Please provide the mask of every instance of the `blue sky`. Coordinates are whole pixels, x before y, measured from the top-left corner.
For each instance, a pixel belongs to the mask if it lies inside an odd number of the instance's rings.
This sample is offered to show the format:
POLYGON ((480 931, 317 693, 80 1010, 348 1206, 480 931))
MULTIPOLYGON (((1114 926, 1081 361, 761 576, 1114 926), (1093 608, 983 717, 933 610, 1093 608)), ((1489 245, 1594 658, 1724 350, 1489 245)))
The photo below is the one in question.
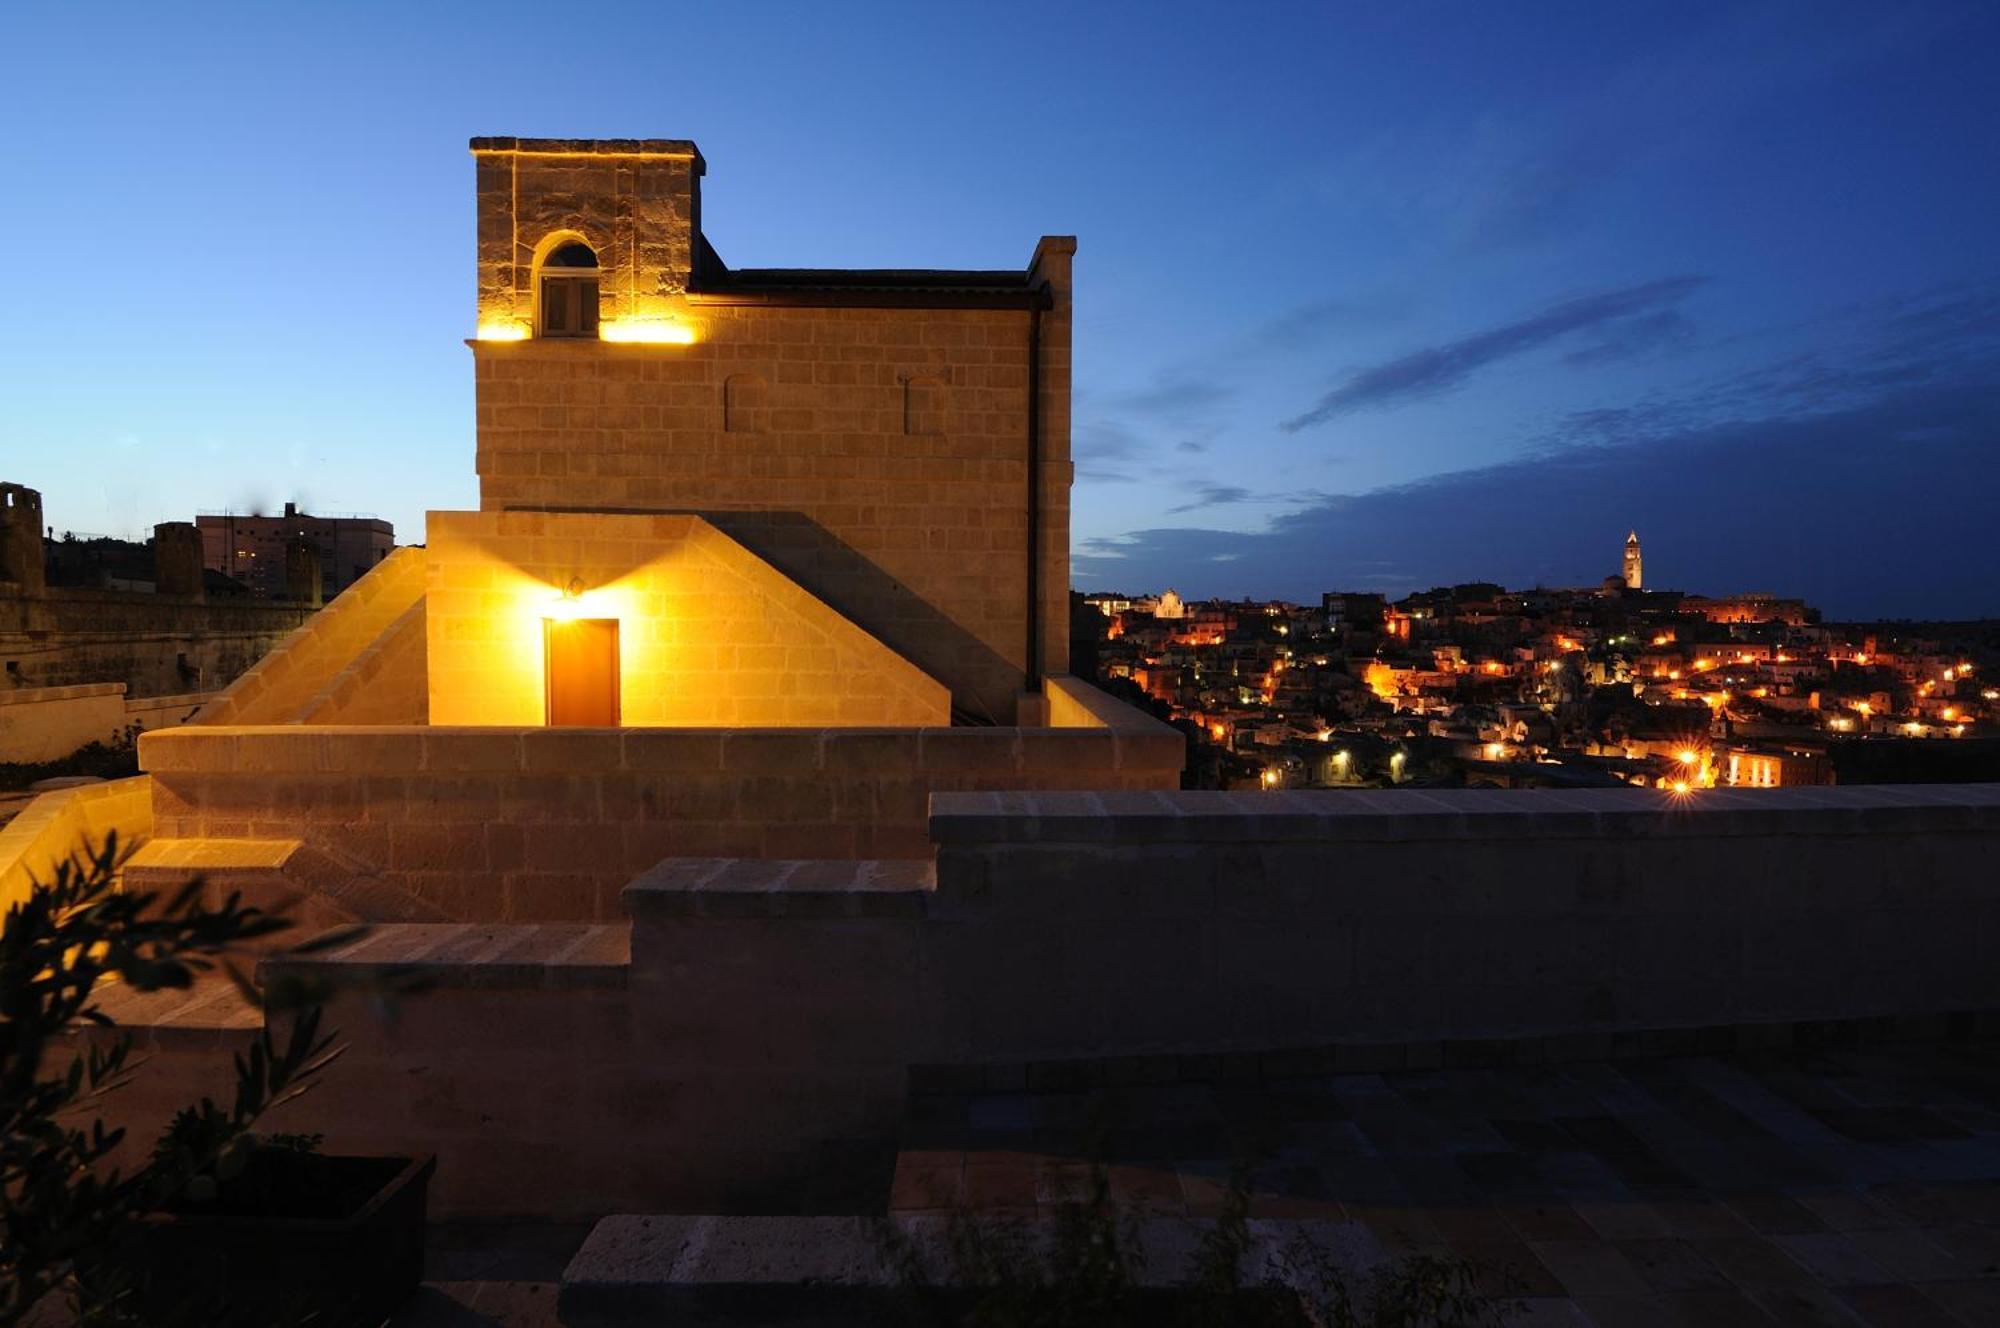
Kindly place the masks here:
POLYGON ((0 45, 35 52, 0 90, 11 142, 0 201, 18 255, 10 286, 25 316, 0 323, 0 476, 40 487, 57 527, 128 535, 199 509, 279 504, 380 513, 417 539, 425 509, 476 506, 468 335, 473 304, 471 135, 691 136, 708 157, 704 226, 734 265, 1017 266, 1043 232, 1079 235, 1074 544, 1079 585, 1309 598, 1325 588, 1407 590, 1458 579, 1578 585, 1612 572, 1626 528, 1640 528, 1654 585, 1803 593, 1842 615, 2000 616, 2000 402, 2000 146, 2000 7, 1973 4, 1466 4, 1427 5, 590 5, 10 5, 0 10, 0 45))

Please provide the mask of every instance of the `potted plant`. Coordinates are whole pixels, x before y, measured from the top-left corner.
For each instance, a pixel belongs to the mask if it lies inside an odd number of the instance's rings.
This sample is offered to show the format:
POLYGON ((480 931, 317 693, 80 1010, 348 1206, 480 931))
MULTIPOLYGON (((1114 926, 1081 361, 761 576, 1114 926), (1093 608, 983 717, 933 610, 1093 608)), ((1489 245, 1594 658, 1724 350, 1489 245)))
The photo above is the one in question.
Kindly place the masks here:
MULTIPOLYGON (((12 1328, 52 1296, 67 1300, 76 1322, 87 1325, 376 1325, 412 1293, 421 1276, 425 1194, 431 1158, 339 1158, 319 1153, 317 1136, 261 1135, 259 1118, 305 1091, 340 1054, 335 1035, 320 1032, 320 992, 293 992, 298 1006, 282 1039, 267 1024, 236 1062, 236 1095, 227 1110, 207 1098, 177 1114, 143 1167, 128 1175, 107 1166, 124 1133, 93 1118, 92 1105, 138 1072, 129 1033, 90 1039, 63 1064, 59 1043, 77 1023, 112 1027, 92 995, 112 979, 145 991, 191 986, 198 973, 220 969, 254 1002, 262 997, 228 958, 247 941, 286 929, 289 920, 243 904, 233 895, 216 909, 200 904, 197 884, 170 898, 116 889, 117 842, 109 838, 102 849, 76 856, 7 911, 0 938, 0 1242, 0 1328, 12 1328)), ((352 939, 346 931, 299 948, 308 949, 352 939)))

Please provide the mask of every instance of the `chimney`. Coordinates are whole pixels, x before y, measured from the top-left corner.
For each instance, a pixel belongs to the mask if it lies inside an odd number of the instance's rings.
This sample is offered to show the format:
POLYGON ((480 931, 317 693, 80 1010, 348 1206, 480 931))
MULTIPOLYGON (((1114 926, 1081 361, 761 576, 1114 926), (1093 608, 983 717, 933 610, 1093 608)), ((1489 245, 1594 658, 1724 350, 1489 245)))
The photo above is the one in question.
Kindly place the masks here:
POLYGON ((285 518, 295 518, 298 514, 295 502, 288 501, 284 503, 283 514, 285 518))
POLYGON ((156 593, 200 599, 204 596, 203 543, 197 526, 190 522, 168 522, 155 525, 153 538, 156 593))
POLYGON ((14 583, 23 596, 39 595, 46 589, 41 496, 38 491, 19 485, 0 483, 0 581, 14 583))
POLYGON ((305 603, 315 608, 320 606, 322 593, 321 570, 317 549, 311 540, 303 536, 295 536, 286 543, 286 593, 289 600, 305 603))

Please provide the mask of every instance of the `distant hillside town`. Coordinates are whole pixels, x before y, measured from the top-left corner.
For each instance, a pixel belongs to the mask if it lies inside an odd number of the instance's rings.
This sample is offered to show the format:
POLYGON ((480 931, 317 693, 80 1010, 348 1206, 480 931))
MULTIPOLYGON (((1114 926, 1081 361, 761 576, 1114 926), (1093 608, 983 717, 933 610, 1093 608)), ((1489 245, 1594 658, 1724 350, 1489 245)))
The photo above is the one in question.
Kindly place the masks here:
POLYGON ((1828 624, 1802 600, 1761 593, 1718 597, 1647 588, 1638 532, 1625 542, 1617 574, 1590 588, 1513 590, 1485 582, 1433 589, 1392 601, 1379 593, 1327 592, 1316 607, 1281 601, 1185 601, 1171 588, 1157 595, 1079 594, 1073 648, 1076 667, 1179 724, 1191 739, 1188 781, 1193 787, 1374 787, 1396 785, 1535 787, 1650 786, 1692 794, 1705 788, 2000 778, 2000 624, 1828 624))

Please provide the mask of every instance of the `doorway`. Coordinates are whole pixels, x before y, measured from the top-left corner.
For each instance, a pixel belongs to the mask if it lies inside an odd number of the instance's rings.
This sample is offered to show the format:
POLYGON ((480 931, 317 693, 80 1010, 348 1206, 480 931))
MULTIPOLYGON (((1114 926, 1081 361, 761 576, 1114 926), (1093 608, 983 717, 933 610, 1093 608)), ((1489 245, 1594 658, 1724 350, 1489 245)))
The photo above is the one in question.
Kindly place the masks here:
POLYGON ((545 619, 544 623, 545 657, 546 721, 549 726, 585 726, 614 727, 620 725, 619 626, 618 619, 545 619))

